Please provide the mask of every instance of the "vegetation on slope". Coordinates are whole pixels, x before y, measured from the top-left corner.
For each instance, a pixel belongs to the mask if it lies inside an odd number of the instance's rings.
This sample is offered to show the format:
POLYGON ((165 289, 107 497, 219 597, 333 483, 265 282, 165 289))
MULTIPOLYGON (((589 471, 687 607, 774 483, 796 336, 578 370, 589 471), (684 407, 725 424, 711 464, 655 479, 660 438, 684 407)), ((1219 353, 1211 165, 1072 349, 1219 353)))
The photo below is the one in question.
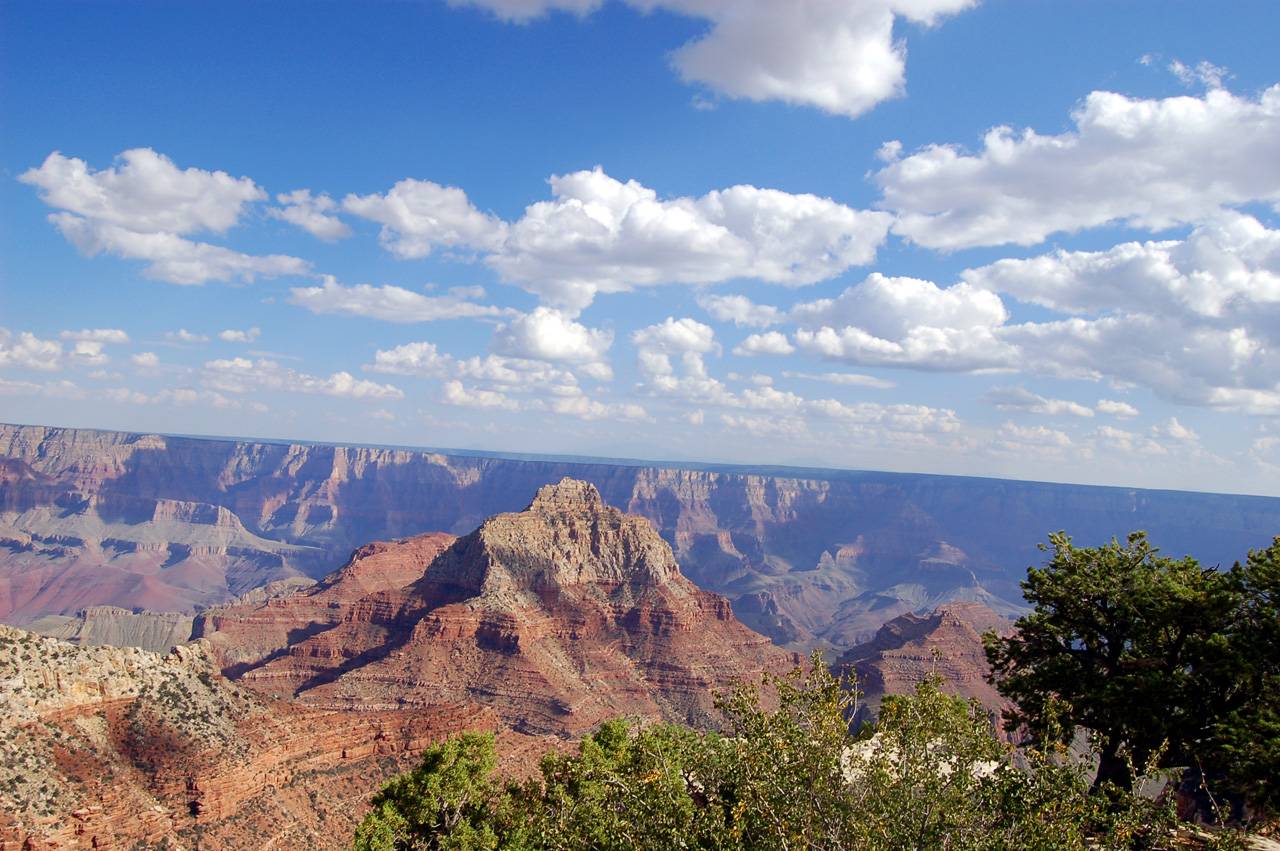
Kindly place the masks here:
MULTIPOLYGON (((931 676, 910 696, 885 696, 878 721, 853 734, 849 725, 858 697, 815 657, 809 667, 761 683, 777 696, 777 711, 763 709, 760 688, 744 686, 717 702, 729 721, 724 733, 704 732, 673 725, 636 727, 621 719, 606 723, 571 755, 548 754, 537 779, 517 783, 498 776, 492 736, 466 733, 428 749, 420 768, 385 785, 354 838, 356 851, 415 849, 815 849, 993 851, 1080 849, 1154 849, 1172 847, 1173 800, 1152 801, 1130 792, 1151 768, 1196 762, 1226 771, 1262 807, 1275 792, 1280 738, 1280 645, 1280 540, 1229 571, 1203 570, 1194 561, 1159 558, 1140 533, 1098 549, 1078 550, 1064 534, 1050 536, 1055 553, 1044 569, 1033 568, 1023 589, 1034 608, 1014 638, 987 637, 1000 689, 1017 703, 1027 745, 1016 749, 997 740, 988 711, 941 692, 939 679, 931 676), (1101 761, 1094 781, 1064 747, 1079 728, 1090 732, 1101 761)), ((1242 847, 1238 834, 1223 833, 1217 848, 1242 847)))

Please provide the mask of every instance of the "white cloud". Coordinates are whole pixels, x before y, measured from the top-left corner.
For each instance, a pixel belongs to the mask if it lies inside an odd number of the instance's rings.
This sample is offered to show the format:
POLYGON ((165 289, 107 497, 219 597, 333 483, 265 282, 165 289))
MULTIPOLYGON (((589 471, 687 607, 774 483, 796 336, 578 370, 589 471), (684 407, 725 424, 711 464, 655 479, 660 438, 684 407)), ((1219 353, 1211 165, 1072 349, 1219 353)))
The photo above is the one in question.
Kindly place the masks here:
POLYGON ((59 335, 60 339, 72 341, 82 341, 115 344, 126 344, 130 342, 128 334, 122 330, 116 329, 86 329, 78 331, 64 330, 59 335))
POLYGON ((1020 386, 1009 386, 1005 387, 992 387, 982 400, 994 405, 998 410, 1009 411, 1018 411, 1035 414, 1051 416, 1066 415, 1076 417, 1087 418, 1095 416, 1093 409, 1075 402, 1066 400, 1050 399, 1031 392, 1020 386))
POLYGON ((178 407, 184 407, 190 405, 198 405, 222 409, 241 409, 241 402, 229 399, 214 391, 198 391, 186 388, 162 390, 150 400, 153 404, 168 403, 178 407))
POLYGON ((797 372, 785 371, 781 374, 788 378, 800 378, 825 382, 845 386, 858 386, 882 389, 888 389, 898 386, 896 382, 888 380, 865 375, 850 373, 834 373, 812 374, 797 372))
POLYGON ((783 316, 777 307, 756 304, 744 295, 700 295, 697 300, 698 305, 706 310, 716 319, 723 322, 732 321, 737 327, 765 327, 780 322, 783 316))
POLYGON ((686 81, 705 83, 719 93, 758 101, 772 100, 817 107, 831 113, 857 117, 883 101, 904 93, 906 48, 902 39, 894 36, 894 20, 900 16, 919 23, 932 24, 941 16, 972 7, 977 0, 801 0, 786 3, 758 0, 731 3, 702 0, 642 0, 635 4, 647 8, 658 6, 712 20, 711 32, 677 50, 671 59, 686 81))
POLYGON ((1139 415, 1138 409, 1127 403, 1115 400, 1100 399, 1097 403, 1096 410, 1100 413, 1117 417, 1123 419, 1128 419, 1136 417, 1139 415))
POLYGON ((676 319, 669 317, 663 323, 643 328, 632 333, 630 339, 638 351, 637 363, 643 375, 650 377, 674 375, 675 370, 671 362, 672 356, 680 356, 691 375, 705 376, 705 367, 700 356, 718 350, 718 345, 714 340, 714 331, 710 327, 689 318, 676 319))
POLYGON ((301 373, 270 360, 260 359, 255 362, 245 358, 211 360, 205 364, 201 384, 218 391, 237 393, 247 393, 262 389, 306 394, 331 396, 368 401, 379 401, 404 398, 403 392, 394 386, 378 384, 372 381, 357 379, 345 372, 337 372, 327 378, 321 378, 301 373))
POLYGON ((0 328, 0 367, 45 371, 56 371, 61 369, 63 356, 62 345, 58 341, 40 339, 28 332, 22 332, 16 335, 4 328, 0 328))
POLYGON ((766 354, 777 355, 788 355, 797 351, 784 334, 774 331, 761 334, 751 334, 732 350, 734 354, 746 356, 766 354))
POLYGON ((175 332, 165 332, 161 334, 162 338, 168 341, 187 344, 200 344, 209 342, 210 338, 206 335, 202 335, 187 331, 184 327, 175 332))
POLYGON ((447 187, 428 181, 406 179, 398 182, 385 195, 373 194, 363 196, 347 195, 342 206, 348 212, 382 224, 380 240, 384 247, 402 259, 427 257, 436 247, 493 250, 501 244, 507 225, 492 214, 482 213, 471 204, 464 191, 456 187, 447 187))
POLYGON ((43 384, 24 381, 10 381, 0 378, 0 396, 41 396, 53 398, 74 399, 84 398, 84 392, 72 382, 64 380, 59 382, 50 381, 43 384))
POLYGON ((452 356, 440 353, 434 344, 427 342, 416 342, 398 346, 390 350, 377 350, 373 364, 365 367, 366 371, 378 373, 427 377, 443 377, 450 374, 456 362, 452 356))
POLYGON ((1011 422, 1007 422, 995 432, 994 438, 997 445, 1009 444, 1050 449, 1061 449, 1072 446, 1073 442, 1068 434, 1062 431, 1044 426, 1031 426, 1027 427, 1019 426, 1011 422))
POLYGON ((277 202, 286 206, 267 208, 268 214, 302 228, 312 235, 324 241, 332 242, 351 236, 352 232, 349 226, 332 214, 338 205, 325 193, 313 198, 309 190, 301 189, 290 193, 277 195, 277 202))
POLYGON ((1169 71, 1179 78, 1183 83, 1189 86, 1198 84, 1210 90, 1222 88, 1222 81, 1227 75, 1227 69, 1214 65, 1207 61, 1202 61, 1193 68, 1175 60, 1168 67, 1169 71))
POLYGON ((156 368, 160 365, 160 361, 155 352, 149 351, 135 354, 130 359, 132 364, 138 367, 146 369, 152 369, 156 368))
POLYGON ((1050 137, 999 126, 985 135, 982 152, 972 156, 951 145, 933 145, 887 166, 875 175, 884 195, 881 206, 899 214, 893 230, 924 246, 949 249, 1010 243, 1034 245, 1053 233, 1117 223, 1159 230, 1179 223, 1200 221, 1222 207, 1257 201, 1280 202, 1280 86, 1273 86, 1254 99, 1236 96, 1223 89, 1212 89, 1203 96, 1145 100, 1095 90, 1072 115, 1077 130, 1050 137))
POLYGON ((496 354, 509 357, 572 364, 599 364, 604 360, 613 341, 613 333, 607 330, 591 329, 574 321, 563 312, 545 307, 537 307, 532 313, 519 315, 509 323, 495 329, 490 348, 496 354))
POLYGON ((554 303, 575 310, 589 304, 597 292, 621 292, 640 286, 670 283, 707 284, 744 276, 787 286, 801 286, 832 278, 852 266, 872 262, 892 219, 885 213, 858 211, 828 199, 740 185, 694 198, 658 199, 656 192, 632 180, 624 184, 597 169, 552 177, 550 182, 555 200, 535 203, 510 228, 499 251, 485 260, 508 282, 516 283, 554 303))
POLYGON ((1184 241, 1173 240, 1125 243, 1104 251, 1056 252, 1025 260, 1007 259, 976 269, 965 270, 960 277, 978 288, 1007 293, 1019 299, 1070 314, 1097 314, 1110 311, 1169 314, 1246 320, 1260 309, 1273 309, 1280 304, 1280 231, 1268 229, 1252 216, 1224 210, 1210 216, 1184 241))
POLYGON ((178 284, 203 284, 210 280, 231 281, 307 273, 308 263, 286 255, 250 256, 223 247, 185 239, 184 235, 206 230, 221 234, 238 222, 247 204, 267 198, 266 193, 246 177, 235 179, 223 172, 209 172, 194 168, 180 170, 168 158, 146 147, 121 153, 122 165, 92 173, 84 161, 53 152, 40 167, 27 170, 18 179, 39 188, 42 201, 63 211, 47 217, 87 257, 105 250, 128 259, 148 260, 144 275, 178 284))
POLYGON ((484 297, 482 288, 456 288, 441 296, 428 296, 391 285, 376 287, 362 283, 349 287, 339 284, 332 275, 323 275, 323 287, 291 288, 288 301, 318 314, 340 314, 373 318, 386 321, 407 323, 462 318, 508 315, 514 310, 479 304, 470 299, 484 297))
POLYGON ((931 282, 910 278, 891 278, 875 273, 834 299, 822 299, 794 306, 789 316, 802 328, 794 336, 798 348, 826 359, 861 365, 906 367, 940 371, 972 371, 1012 369, 1017 363, 1017 350, 997 338, 997 332, 1009 316, 998 296, 961 283, 942 290, 931 282))
MULTIPOLYGON (((931 26, 942 16, 956 13, 976 4, 976 0, 792 0, 786 3, 759 0, 626 0, 631 5, 647 12, 656 8, 711 21, 710 30, 672 53, 671 62, 686 81, 705 84, 719 94, 758 101, 771 100, 816 107, 831 113, 856 117, 882 101, 903 94, 906 48, 900 32, 895 39, 895 19, 900 18, 931 26)), ((600 5, 599 0, 450 0, 456 3, 487 8, 505 20, 523 21, 552 9, 584 14, 600 5)), ((698 99, 695 104, 706 109, 706 100, 698 99)))
POLYGON ((1097 380, 1104 378, 1148 387, 1166 401, 1262 415, 1280 413, 1280 353, 1244 328, 1221 328, 1190 324, 1177 317, 1133 316, 1104 317, 1094 320, 1075 318, 1059 322, 1013 326, 1005 330, 1003 337, 1021 349, 1028 369, 1059 378, 1097 380))
POLYGON ((82 340, 75 343, 73 349, 68 356, 69 361, 79 366, 101 366, 110 360, 102 351, 104 343, 100 342, 82 340))
POLYGON ((579 396, 553 398, 549 400, 549 407, 554 413, 576 417, 587 420, 606 419, 626 421, 650 421, 651 419, 643 407, 632 403, 603 403, 583 395, 579 396))
POLYGON ((458 407, 515 411, 520 409, 519 403, 506 397, 503 393, 475 388, 467 390, 459 380, 449 380, 442 386, 440 401, 445 404, 458 407))
POLYGON ((228 329, 221 332, 217 335, 219 339, 228 342, 251 343, 256 342, 261 333, 261 329, 256 326, 247 330, 240 330, 228 329))

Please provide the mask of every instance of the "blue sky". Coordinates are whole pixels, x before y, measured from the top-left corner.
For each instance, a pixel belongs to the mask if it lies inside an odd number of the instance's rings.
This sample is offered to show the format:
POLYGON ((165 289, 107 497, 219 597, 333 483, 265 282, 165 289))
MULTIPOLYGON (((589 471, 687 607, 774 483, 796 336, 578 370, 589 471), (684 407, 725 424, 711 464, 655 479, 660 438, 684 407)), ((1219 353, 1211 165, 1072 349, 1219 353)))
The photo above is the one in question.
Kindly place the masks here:
POLYGON ((0 2, 0 419, 13 422, 181 433, 740 463, 800 464, 1280 495, 1280 35, 1274 3, 903 0, 477 0, 473 2, 69 3, 0 2))

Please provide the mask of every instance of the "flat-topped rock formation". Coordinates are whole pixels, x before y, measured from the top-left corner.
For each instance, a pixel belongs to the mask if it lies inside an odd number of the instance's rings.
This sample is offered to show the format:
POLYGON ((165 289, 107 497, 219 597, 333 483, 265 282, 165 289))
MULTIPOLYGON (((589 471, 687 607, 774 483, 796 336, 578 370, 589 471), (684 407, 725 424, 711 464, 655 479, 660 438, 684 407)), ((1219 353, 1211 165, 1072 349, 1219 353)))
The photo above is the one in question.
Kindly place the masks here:
MULTIPOLYGON (((359 558, 311 591, 255 607, 238 607, 209 613, 197 624, 229 671, 251 688, 308 705, 367 710, 433 706, 443 702, 472 702, 491 707, 504 722, 526 732, 572 734, 619 714, 713 724, 713 691, 728 688, 734 677, 755 678, 764 670, 786 671, 800 660, 737 622, 726 599, 699 589, 682 576, 670 549, 646 520, 604 505, 594 485, 568 479, 541 489, 525 511, 494 516, 438 554, 416 581, 398 589, 380 589, 352 601, 345 586, 371 567, 359 558), (285 650, 263 653, 265 643, 243 652, 253 633, 294 636, 285 650), (309 626, 302 625, 298 614, 346 597, 309 626), (255 654, 263 661, 245 664, 255 654)), ((382 557, 422 546, 421 538, 375 546, 382 557)))
POLYGON ((175 612, 138 612, 114 606, 93 606, 82 610, 73 617, 48 616, 24 626, 30 631, 86 646, 134 647, 159 653, 166 653, 176 645, 184 643, 191 638, 193 617, 175 612))

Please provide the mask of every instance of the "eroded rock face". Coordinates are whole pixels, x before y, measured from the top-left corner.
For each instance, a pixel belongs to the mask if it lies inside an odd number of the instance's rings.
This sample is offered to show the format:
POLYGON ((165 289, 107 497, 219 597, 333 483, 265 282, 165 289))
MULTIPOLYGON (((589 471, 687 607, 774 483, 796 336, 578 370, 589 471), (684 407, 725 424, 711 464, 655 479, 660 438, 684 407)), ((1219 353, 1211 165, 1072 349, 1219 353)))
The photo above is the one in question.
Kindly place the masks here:
POLYGON ((983 651, 982 635, 988 628, 1003 636, 1013 635, 1014 623, 981 603, 968 601, 949 603, 924 616, 906 613, 885 623, 870 642, 852 648, 836 660, 834 667, 848 670, 855 674, 866 696, 861 715, 863 719, 874 715, 884 694, 912 694, 917 686, 933 673, 944 678, 943 691, 968 699, 975 699, 995 714, 1001 715, 1011 706, 986 679, 991 670, 983 651))
POLYGON ((694 584, 729 597, 744 623, 802 652, 819 642, 842 648, 870 638, 885 619, 968 598, 1012 614, 1022 602, 1017 580, 1044 556, 1035 549, 1049 530, 1068 529, 1081 545, 1095 545, 1142 527, 1168 553, 1193 553, 1206 564, 1229 564, 1251 548, 1267 546, 1280 522, 1280 499, 1103 488, 954 477, 824 470, 699 469, 476 457, 391 449, 224 441, 0 424, 0 621, 17 625, 98 605, 185 612, 225 603, 271 581, 326 575, 357 546, 433 531, 464 535, 493 514, 520 510, 538 487, 567 475, 594 484, 608 503, 650 519, 694 584))
MULTIPOLYGON (((475 702, 492 708, 505 723, 529 732, 571 734, 621 714, 706 724, 714 722, 713 691, 728 688, 733 677, 756 678, 763 670, 787 670, 800 660, 737 622, 726 599, 697 588, 681 575, 670 549, 646 520, 604 505, 594 485, 567 479, 542 489, 526 511, 497 515, 441 552, 415 582, 398 589, 381 589, 352 600, 344 588, 353 572, 350 566, 305 594, 256 607, 226 610, 204 619, 204 631, 229 671, 253 689, 318 707, 367 710, 433 706, 442 702, 475 702), (287 649, 246 667, 240 645, 249 623, 270 635, 295 634, 287 649), (306 632, 301 631, 298 615, 319 599, 342 599, 306 632)), ((388 554, 421 545, 417 538, 389 545, 388 554)))
MULTIPOLYGON (((352 714, 295 707, 268 699, 223 678, 211 660, 207 642, 194 642, 164 656, 132 648, 84 647, 0 625, 0 846, 4 849, 105 848, 216 848, 252 851, 267 846, 324 849, 345 849, 368 799, 389 775, 409 769, 429 743, 461 729, 496 729, 497 717, 479 707, 441 704, 428 711, 352 714)), ((502 737, 504 752, 519 754, 534 741, 512 732, 502 737)))

